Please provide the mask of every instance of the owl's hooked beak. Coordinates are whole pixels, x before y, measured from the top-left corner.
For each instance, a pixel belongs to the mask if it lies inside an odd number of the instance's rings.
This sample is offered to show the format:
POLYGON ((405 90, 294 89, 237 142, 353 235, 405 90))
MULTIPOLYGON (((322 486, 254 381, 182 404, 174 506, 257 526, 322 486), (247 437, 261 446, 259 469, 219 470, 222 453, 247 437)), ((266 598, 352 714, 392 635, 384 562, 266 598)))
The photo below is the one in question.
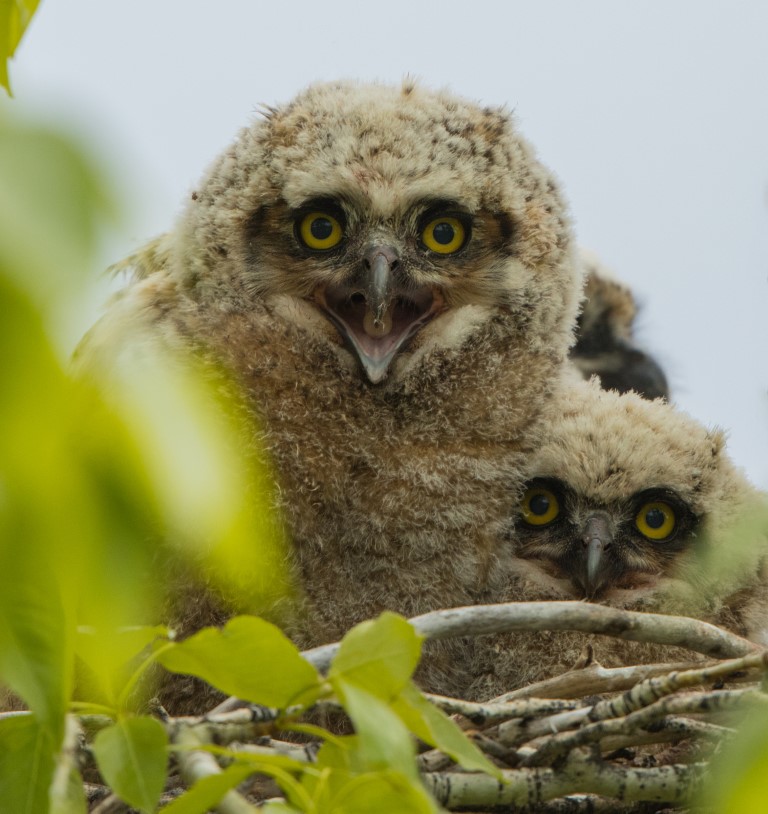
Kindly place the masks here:
POLYGON ((347 341, 358 358, 369 381, 375 385, 385 378, 392 361, 408 340, 446 307, 440 290, 427 286, 411 288, 404 284, 396 273, 401 263, 395 248, 388 246, 375 246, 365 253, 362 272, 348 283, 328 286, 315 292, 315 299, 347 341))
POLYGON ((584 592, 587 599, 592 599, 598 596, 606 585, 610 584, 615 568, 610 555, 606 553, 613 543, 613 536, 607 518, 602 514, 595 514, 589 516, 584 525, 580 540, 576 541, 575 545, 579 546, 579 552, 577 556, 578 565, 573 579, 584 592))

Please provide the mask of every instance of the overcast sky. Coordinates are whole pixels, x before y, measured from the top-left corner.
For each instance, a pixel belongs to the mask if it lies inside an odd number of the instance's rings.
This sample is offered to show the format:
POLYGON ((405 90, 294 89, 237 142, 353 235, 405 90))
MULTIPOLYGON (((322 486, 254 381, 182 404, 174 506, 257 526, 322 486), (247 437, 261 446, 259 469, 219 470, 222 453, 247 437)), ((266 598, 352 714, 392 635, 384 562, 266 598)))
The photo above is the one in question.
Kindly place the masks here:
MULTIPOLYGON (((172 0, 44 0, 10 69, 18 111, 65 122, 98 151, 131 215, 105 251, 105 263, 118 258, 170 226, 206 165, 253 116, 257 104, 286 101, 307 83, 320 79, 357 78, 399 82, 405 73, 485 103, 508 105, 545 163, 558 175, 570 204, 579 242, 597 252, 633 289, 643 305, 640 336, 669 372, 675 403, 705 423, 729 429, 731 455, 761 487, 768 488, 768 16, 764 0, 546 0, 419 3, 415 0, 291 2, 172 0)), ((83 329, 95 316, 91 302, 80 313, 83 329)))

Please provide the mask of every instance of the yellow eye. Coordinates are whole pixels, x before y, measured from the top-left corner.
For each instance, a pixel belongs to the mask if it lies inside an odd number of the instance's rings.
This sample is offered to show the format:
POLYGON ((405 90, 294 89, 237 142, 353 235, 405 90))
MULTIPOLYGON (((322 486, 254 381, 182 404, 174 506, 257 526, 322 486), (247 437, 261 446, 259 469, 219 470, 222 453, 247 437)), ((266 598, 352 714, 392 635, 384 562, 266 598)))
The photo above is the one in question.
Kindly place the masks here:
POLYGON ((556 519, 560 513, 560 508, 558 499, 554 493, 548 489, 541 487, 534 487, 526 490, 522 502, 522 518, 528 525, 539 526, 547 525, 556 519))
POLYGON ((310 249, 322 251, 334 248, 341 242, 343 235, 343 230, 338 220, 330 214, 314 210, 303 217, 299 225, 298 233, 303 243, 310 249))
POLYGON ((421 239, 425 247, 436 253, 443 254, 452 254, 459 250, 464 244, 466 240, 466 229, 459 219, 454 217, 442 217, 432 220, 422 231, 421 239))
POLYGON ((635 519, 636 528, 647 538, 653 540, 663 540, 670 536, 675 527, 676 521, 675 512, 669 504, 659 501, 646 503, 642 506, 635 519))

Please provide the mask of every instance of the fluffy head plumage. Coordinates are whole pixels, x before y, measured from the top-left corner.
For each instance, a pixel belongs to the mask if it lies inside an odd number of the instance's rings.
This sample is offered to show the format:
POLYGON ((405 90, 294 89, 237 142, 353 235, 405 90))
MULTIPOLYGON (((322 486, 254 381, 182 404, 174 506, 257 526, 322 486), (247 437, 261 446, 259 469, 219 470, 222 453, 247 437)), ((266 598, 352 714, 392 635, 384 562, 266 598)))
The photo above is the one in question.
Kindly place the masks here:
MULTIPOLYGON (((745 546, 737 540, 742 516, 758 509, 762 498, 726 455, 724 433, 707 428, 662 401, 648 401, 632 393, 603 392, 594 381, 568 387, 567 398, 548 427, 547 440, 532 458, 531 471, 536 481, 557 484, 563 489, 561 515, 551 524, 531 526, 518 517, 513 546, 516 556, 533 559, 547 547, 537 536, 547 531, 559 540, 588 545, 581 539, 589 516, 599 514, 607 517, 612 551, 606 550, 604 555, 627 558, 615 585, 603 585, 604 602, 623 605, 640 604, 658 609, 680 591, 680 606, 692 610, 699 604, 690 596, 692 590, 704 606, 713 600, 713 588, 718 597, 726 596, 734 588, 727 575, 738 582, 757 573, 757 564, 768 552, 764 538, 745 546), (640 504, 669 503, 675 516, 673 529, 653 540, 656 531, 645 526, 646 536, 635 527, 640 504), (721 561, 731 563, 724 574, 721 561), (719 563, 713 572, 713 559, 719 563)), ((564 597, 583 598, 583 591, 569 573, 559 572, 564 597)), ((659 515, 650 522, 660 527, 662 519, 659 515)))
POLYGON ((491 309, 525 325, 527 341, 535 347, 563 350, 570 341, 578 273, 570 260, 570 234, 562 201, 550 175, 538 164, 503 109, 479 107, 446 93, 432 93, 409 83, 401 87, 339 83, 312 86, 286 106, 275 109, 239 134, 237 141, 215 163, 193 197, 179 227, 177 244, 183 285, 201 299, 223 303, 241 298, 284 303, 287 296, 300 318, 339 348, 338 330, 317 315, 317 303, 331 302, 325 313, 335 310, 329 292, 341 291, 346 299, 368 292, 364 281, 366 258, 377 245, 391 250, 398 259, 392 294, 415 302, 436 292, 430 320, 398 351, 389 377, 404 376, 422 346, 462 344, 468 330, 491 309), (445 257, 426 249, 419 237, 426 218, 446 211, 466 219, 472 234, 460 250, 445 257), (333 251, 311 251, 297 239, 297 219, 312 209, 329 210, 343 223, 344 238, 333 251), (476 312, 467 311, 456 325, 455 310, 465 305, 476 312), (455 316, 447 321, 433 318, 447 311, 455 316), (529 317, 535 307, 536 323, 529 317))

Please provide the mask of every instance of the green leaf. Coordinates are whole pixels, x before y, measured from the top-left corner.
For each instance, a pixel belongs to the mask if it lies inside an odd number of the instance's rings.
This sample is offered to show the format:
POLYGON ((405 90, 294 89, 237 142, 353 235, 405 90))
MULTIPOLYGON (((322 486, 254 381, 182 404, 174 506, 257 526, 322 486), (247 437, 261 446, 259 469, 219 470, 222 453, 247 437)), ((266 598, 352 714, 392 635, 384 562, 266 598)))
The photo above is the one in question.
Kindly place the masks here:
POLYGON ((768 710, 761 704, 750 711, 741 722, 737 735, 724 746, 721 752, 714 757, 698 802, 703 808, 716 814, 755 814, 768 811, 768 804, 766 800, 766 778, 768 774, 768 710))
MULTIPOLYGON (((71 630, 72 621, 62 602, 59 586, 48 562, 37 560, 41 547, 32 543, 15 551, 10 545, 0 549, 0 679, 18 693, 36 714, 41 724, 48 726, 53 741, 60 742, 63 736, 64 718, 72 680, 71 630)), ((9 512, 4 518, 0 512, 0 538, 24 540, 23 531, 5 537, 9 525, 20 520, 9 512)))
POLYGON ((0 798, 1 810, 18 814, 41 814, 49 811, 49 792, 55 768, 55 758, 59 745, 52 737, 49 729, 31 714, 0 720, 0 798))
MULTIPOLYGON (((306 789, 297 778, 306 775, 312 776, 318 773, 314 766, 309 764, 286 756, 270 754, 252 754, 207 744, 198 748, 217 756, 236 763, 241 766, 248 766, 252 774, 264 775, 273 778, 281 789, 289 802, 294 803, 302 810, 306 810, 311 807, 311 799, 306 789)), ((178 751, 186 751, 185 747, 178 746, 174 748, 178 751)))
POLYGON ((39 0, 0 0, 0 84, 11 94, 7 70, 7 61, 14 56, 15 51, 39 4, 39 0))
POLYGON ((360 761, 359 739, 356 735, 336 737, 332 740, 326 740, 320 748, 314 767, 316 771, 303 773, 300 783, 320 811, 330 810, 331 806, 330 801, 355 774, 364 773, 368 770, 362 765, 357 765, 360 761))
POLYGON ((234 788, 254 772, 253 767, 234 764, 218 774, 204 778, 198 781, 184 794, 162 809, 163 814, 206 814, 221 801, 225 794, 234 788))
POLYGON ((240 616, 230 620, 223 629, 207 628, 164 651, 158 656, 158 661, 169 670, 199 677, 226 693, 256 703, 281 709, 300 703, 309 703, 319 697, 321 684, 316 670, 302 658, 296 646, 274 625, 256 617, 240 616))
POLYGON ((302 779, 302 783, 316 804, 318 811, 352 812, 433 812, 437 811, 433 801, 424 789, 419 778, 409 770, 405 773, 385 769, 381 771, 371 772, 368 758, 362 753, 366 750, 358 736, 348 736, 324 743, 319 752, 315 766, 318 772, 312 775, 306 774, 302 779))
POLYGON ((393 814, 437 814, 439 809, 418 780, 391 771, 360 776, 349 782, 333 800, 332 808, 333 814, 393 814))
POLYGON ((415 760, 415 751, 412 739, 405 726, 394 712, 377 697, 358 686, 347 682, 337 676, 332 681, 333 687, 353 722, 357 736, 357 749, 349 758, 351 764, 362 771, 375 771, 392 770, 414 779, 418 777, 415 760))
POLYGON ((78 628, 75 643, 75 653, 80 662, 80 672, 78 676, 78 683, 86 688, 88 694, 80 696, 90 701, 112 706, 117 713, 119 704, 119 694, 123 690, 130 675, 130 665, 154 640, 169 636, 169 629, 163 626, 139 626, 118 629, 86 627, 82 626, 78 628))
POLYGON ((134 807, 147 814, 154 812, 163 789, 167 773, 167 751, 168 739, 164 728, 159 721, 148 717, 135 717, 122 720, 98 733, 93 742, 93 752, 102 775, 117 795, 134 807))
POLYGON ((464 768, 470 771, 482 771, 502 781, 503 777, 501 770, 492 764, 475 745, 470 741, 453 721, 424 697, 415 685, 410 684, 393 704, 393 709, 410 731, 425 742, 443 751, 464 768))
POLYGON ((388 700, 397 696, 410 679, 419 661, 422 639, 403 617, 391 612, 384 612, 376 619, 358 624, 346 634, 329 672, 329 679, 340 678, 347 684, 353 683, 383 700, 388 700))

